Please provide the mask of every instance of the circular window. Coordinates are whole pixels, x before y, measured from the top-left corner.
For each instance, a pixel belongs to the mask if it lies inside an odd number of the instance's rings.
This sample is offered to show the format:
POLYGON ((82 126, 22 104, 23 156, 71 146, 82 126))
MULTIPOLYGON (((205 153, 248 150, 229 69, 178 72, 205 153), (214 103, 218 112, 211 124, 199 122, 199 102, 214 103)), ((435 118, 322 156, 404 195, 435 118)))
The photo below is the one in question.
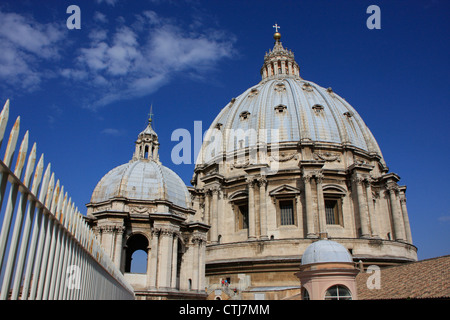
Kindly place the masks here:
POLYGON ((341 285, 337 285, 330 287, 326 292, 325 296, 325 300, 352 300, 352 297, 350 291, 345 287, 341 285))

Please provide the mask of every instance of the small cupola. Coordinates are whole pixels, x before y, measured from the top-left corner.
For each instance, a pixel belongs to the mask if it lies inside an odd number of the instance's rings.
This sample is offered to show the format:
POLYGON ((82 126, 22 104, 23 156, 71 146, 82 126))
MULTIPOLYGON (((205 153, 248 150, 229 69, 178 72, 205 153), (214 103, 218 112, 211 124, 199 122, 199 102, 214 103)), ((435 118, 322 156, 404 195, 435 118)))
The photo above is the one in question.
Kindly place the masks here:
POLYGON ((261 69, 262 80, 278 78, 284 78, 289 77, 300 78, 299 71, 299 67, 294 58, 294 55, 292 51, 284 48, 281 42, 281 35, 278 31, 279 26, 276 24, 272 27, 274 27, 276 31, 274 37, 275 43, 273 49, 266 53, 264 59, 264 63, 261 69))
POLYGON ((159 148, 158 136, 152 127, 153 116, 152 111, 152 107, 151 109, 148 121, 147 127, 139 134, 137 139, 135 143, 135 151, 133 156, 133 160, 151 160, 159 162, 159 156, 158 152, 159 148))

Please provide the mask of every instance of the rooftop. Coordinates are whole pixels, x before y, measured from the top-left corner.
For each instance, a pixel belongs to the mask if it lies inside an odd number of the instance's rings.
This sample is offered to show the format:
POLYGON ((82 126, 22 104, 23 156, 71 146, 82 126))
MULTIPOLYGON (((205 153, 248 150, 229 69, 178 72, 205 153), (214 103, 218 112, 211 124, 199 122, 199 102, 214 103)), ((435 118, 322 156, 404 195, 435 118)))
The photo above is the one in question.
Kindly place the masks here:
POLYGON ((450 255, 443 256, 394 266, 381 269, 380 285, 380 289, 368 289, 367 285, 367 281, 371 273, 363 272, 359 273, 356 279, 357 283, 358 297, 360 300, 397 299, 409 299, 438 298, 450 298, 450 255))

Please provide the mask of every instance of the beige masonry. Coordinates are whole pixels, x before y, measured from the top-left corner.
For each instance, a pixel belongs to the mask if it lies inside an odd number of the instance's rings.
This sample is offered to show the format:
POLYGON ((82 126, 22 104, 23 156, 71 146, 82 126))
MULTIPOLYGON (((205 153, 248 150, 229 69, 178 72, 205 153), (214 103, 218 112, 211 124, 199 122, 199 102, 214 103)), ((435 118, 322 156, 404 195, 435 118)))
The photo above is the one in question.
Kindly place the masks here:
POLYGON ((206 236, 209 226, 196 218, 196 211, 191 206, 189 193, 182 180, 163 167, 159 161, 159 145, 157 136, 151 127, 151 119, 149 125, 137 138, 133 159, 125 166, 126 170, 116 177, 122 166, 112 170, 98 184, 88 205, 88 220, 105 250, 111 257, 118 268, 124 273, 125 277, 134 288, 137 299, 202 299, 206 298, 205 287, 205 252, 206 236), (133 255, 139 249, 148 255, 144 273, 132 273, 133 255), (121 182, 116 186, 110 184, 116 181, 121 182), (141 186, 136 184, 136 180, 140 181, 141 186), (177 195, 170 198, 171 192, 177 195), (138 172, 133 172, 136 167, 138 172))
POLYGON ((295 274, 298 270, 303 252, 313 242, 322 238, 332 239, 344 245, 351 253, 355 261, 382 266, 417 260, 417 248, 413 245, 406 204, 405 187, 398 184, 400 178, 394 173, 390 173, 374 138, 355 110, 329 88, 325 89, 302 79, 292 53, 281 46, 280 35, 276 33, 274 49, 266 54, 261 72, 262 81, 231 101, 219 114, 212 124, 196 165, 190 190, 195 207, 202 208, 203 223, 212 223, 206 246, 206 285, 211 299, 213 290, 221 290, 232 299, 263 297, 286 297, 301 289, 295 274), (256 132, 278 129, 280 138, 275 147, 268 136, 256 135, 254 145, 244 140, 227 141, 234 136, 229 131, 251 129, 256 132), (218 134, 223 137, 222 145, 212 148, 208 138, 218 134), (221 282, 224 278, 230 281, 228 289, 223 288, 221 282), (328 130, 342 141, 336 142, 336 137, 325 134, 328 130), (296 135, 300 135, 298 139, 288 139, 296 135))

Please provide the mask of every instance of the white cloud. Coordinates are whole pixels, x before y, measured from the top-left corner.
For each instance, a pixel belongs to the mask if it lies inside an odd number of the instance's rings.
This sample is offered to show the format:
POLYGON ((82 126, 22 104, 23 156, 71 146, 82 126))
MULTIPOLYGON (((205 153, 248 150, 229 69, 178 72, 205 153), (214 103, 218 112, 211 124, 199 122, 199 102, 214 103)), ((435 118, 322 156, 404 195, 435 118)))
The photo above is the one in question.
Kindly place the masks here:
POLYGON ((111 29, 107 29, 106 18, 102 13, 94 13, 94 23, 88 31, 88 36, 81 40, 75 42, 63 24, 51 23, 41 23, 28 16, 15 13, 5 13, 0 10, 0 20, 2 24, 0 31, 0 39, 2 46, 0 57, 0 86, 29 91, 40 88, 41 84, 47 79, 58 76, 69 81, 64 83, 86 91, 79 95, 83 105, 93 109, 121 100, 149 95, 170 82, 174 77, 181 75, 195 79, 204 79, 207 72, 216 67, 220 61, 233 55, 233 38, 217 30, 196 28, 195 32, 186 25, 172 18, 163 17, 152 11, 145 11, 135 15, 135 21, 117 22, 111 29))
POLYGON ((119 1, 117 0, 96 0, 96 3, 100 4, 104 2, 105 3, 109 5, 113 6, 119 1))
POLYGON ((0 80, 14 86, 19 86, 23 89, 29 91, 37 88, 44 77, 48 76, 51 72, 47 69, 43 68, 41 62, 46 62, 58 60, 60 56, 58 43, 62 40, 64 33, 63 28, 54 24, 44 24, 36 22, 34 19, 14 13, 5 13, 0 11, 0 20, 2 23, 0 30, 0 43, 2 43, 2 50, 0 56, 0 80))
POLYGON ((107 33, 97 29, 92 31, 89 37, 91 41, 88 46, 79 49, 76 66, 73 70, 62 70, 61 75, 76 80, 83 76, 83 80, 96 87, 96 97, 88 107, 95 108, 100 107, 119 100, 143 96, 150 94, 169 82, 176 75, 182 73, 192 75, 196 78, 201 78, 202 74, 216 66, 220 60, 233 56, 233 40, 219 32, 209 32, 205 34, 187 33, 170 19, 162 18, 152 11, 146 11, 136 17, 136 23, 126 26, 120 25, 114 30, 107 33))
POLYGON ((94 21, 95 21, 99 22, 104 23, 108 22, 108 20, 105 14, 104 14, 100 12, 96 11, 94 14, 94 18, 93 16, 94 21))
POLYGON ((437 219, 441 222, 450 222, 450 215, 444 215, 442 216, 441 216, 437 219))
POLYGON ((122 131, 115 128, 106 128, 102 130, 101 133, 106 135, 115 136, 120 136, 122 135, 122 131))

